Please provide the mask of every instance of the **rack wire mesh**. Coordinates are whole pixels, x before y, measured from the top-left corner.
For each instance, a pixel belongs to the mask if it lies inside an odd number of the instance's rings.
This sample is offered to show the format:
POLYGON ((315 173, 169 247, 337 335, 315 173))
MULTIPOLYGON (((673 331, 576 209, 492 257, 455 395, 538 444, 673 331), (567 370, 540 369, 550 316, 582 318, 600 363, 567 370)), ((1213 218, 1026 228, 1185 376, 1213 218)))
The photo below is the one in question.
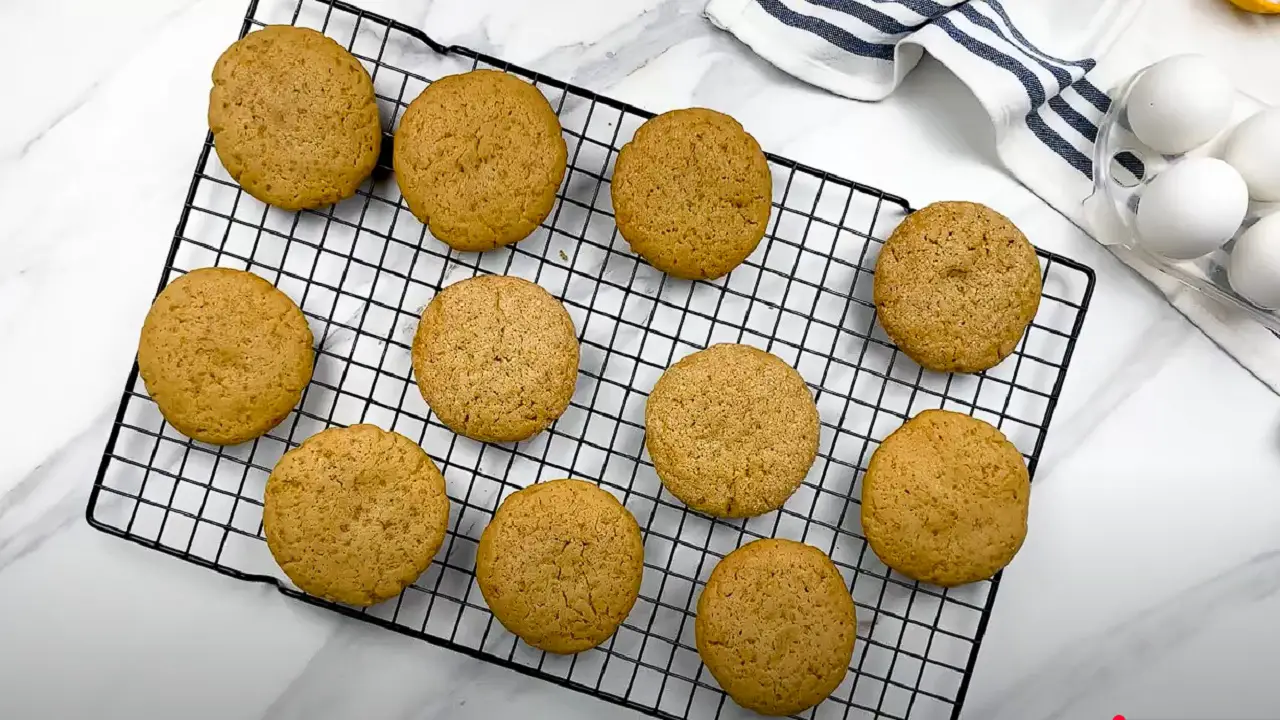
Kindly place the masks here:
POLYGON ((263 438, 225 448, 191 441, 166 424, 132 369, 86 512, 93 527, 233 577, 276 585, 282 593, 657 716, 683 719, 751 716, 728 700, 698 659, 692 633, 698 594, 718 559, 747 541, 766 536, 802 540, 827 551, 844 575, 858 608, 858 640, 848 676, 832 696, 804 718, 957 718, 1000 579, 947 590, 919 584, 886 569, 864 543, 858 512, 862 473, 878 442, 912 414, 935 406, 964 411, 999 425, 1035 468, 1094 286, 1091 269, 1041 250, 1044 290, 1040 311, 1012 357, 979 376, 927 373, 897 351, 876 323, 870 285, 881 240, 911 209, 903 198, 770 154, 775 204, 768 232, 756 252, 730 275, 712 282, 686 282, 665 276, 632 255, 614 228, 608 189, 612 159, 650 113, 461 47, 444 47, 414 28, 335 0, 254 1, 249 8, 241 34, 277 22, 322 30, 352 51, 371 71, 387 135, 378 169, 356 197, 325 210, 290 213, 266 206, 240 191, 204 143, 159 287, 197 267, 228 266, 260 273, 299 303, 319 340, 314 378, 295 412, 263 438), (417 439, 444 471, 452 507, 447 542, 428 570, 396 599, 365 610, 329 603, 297 592, 273 563, 262 536, 262 496, 269 471, 284 452, 325 427, 368 421, 417 439), (542 90, 560 115, 571 163, 551 217, 529 238, 514 246, 482 254, 458 254, 430 236, 403 203, 390 168, 391 131, 406 106, 433 78, 480 67, 515 73, 542 90), (694 514, 663 489, 643 448, 643 411, 647 393, 665 367, 686 354, 720 341, 753 343, 795 365, 814 391, 822 420, 819 456, 802 486, 781 510, 741 522, 694 514), (538 480, 571 476, 593 480, 620 498, 644 529, 645 569, 640 598, 620 631, 598 648, 570 657, 544 654, 520 642, 493 620, 474 581, 478 537, 503 497, 538 480), (570 408, 547 432, 520 444, 482 444, 456 436, 431 415, 411 379, 410 346, 420 310, 445 285, 483 272, 516 275, 538 282, 566 304, 582 347, 579 382, 570 408))

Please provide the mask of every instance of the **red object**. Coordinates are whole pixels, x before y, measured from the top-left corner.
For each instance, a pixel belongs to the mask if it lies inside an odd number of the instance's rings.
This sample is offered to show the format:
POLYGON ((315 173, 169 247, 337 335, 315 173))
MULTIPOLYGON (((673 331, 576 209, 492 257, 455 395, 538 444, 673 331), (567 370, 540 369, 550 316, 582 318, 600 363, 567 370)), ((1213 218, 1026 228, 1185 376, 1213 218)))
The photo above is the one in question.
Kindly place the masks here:
POLYGON ((1116 714, 1112 720, 1126 720, 1126 718, 1122 715, 1116 714))

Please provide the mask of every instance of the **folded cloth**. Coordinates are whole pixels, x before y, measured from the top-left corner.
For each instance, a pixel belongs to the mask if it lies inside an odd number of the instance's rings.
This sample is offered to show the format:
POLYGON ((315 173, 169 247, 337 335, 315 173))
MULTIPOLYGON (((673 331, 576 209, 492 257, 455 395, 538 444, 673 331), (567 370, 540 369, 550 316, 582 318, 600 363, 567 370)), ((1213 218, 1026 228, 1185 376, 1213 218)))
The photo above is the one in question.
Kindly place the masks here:
MULTIPOLYGON (((846 97, 876 101, 890 94, 927 51, 951 70, 970 88, 993 121, 998 156, 1014 177, 1072 221, 1088 231, 1083 202, 1093 191, 1092 153, 1099 123, 1112 102, 1106 90, 1157 56, 1135 65, 1133 53, 1115 53, 1116 41, 1137 16, 1143 0, 782 0, 710 0, 704 12, 715 25, 732 33, 768 61, 797 78, 846 97)), ((1120 251, 1116 255, 1153 283, 1176 308, 1254 375, 1280 394, 1280 338, 1242 312, 1200 294, 1120 251)))

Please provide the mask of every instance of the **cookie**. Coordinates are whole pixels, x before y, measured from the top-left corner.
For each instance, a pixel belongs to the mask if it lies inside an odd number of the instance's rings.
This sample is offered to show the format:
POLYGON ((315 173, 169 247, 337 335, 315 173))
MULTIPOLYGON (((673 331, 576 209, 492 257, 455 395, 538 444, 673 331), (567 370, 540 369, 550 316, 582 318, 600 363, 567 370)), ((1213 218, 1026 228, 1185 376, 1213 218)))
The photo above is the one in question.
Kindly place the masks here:
POLYGON ((863 480, 861 514, 863 529, 869 545, 884 564, 913 579, 942 586, 954 586, 989 578, 1009 563, 1020 548, 1026 535, 1030 487, 1027 467, 1017 448, 994 426, 965 414, 929 409, 915 416, 887 437, 873 455, 863 480))
POLYGON ((174 280, 156 298, 144 322, 139 343, 138 367, 148 392, 170 425, 195 440, 222 445, 239 444, 260 436, 284 420, 299 400, 311 377, 314 363, 313 337, 304 315, 290 298, 256 274, 225 268, 207 268, 195 270, 174 280))
POLYGON ((815 459, 819 437, 819 416, 813 397, 799 373, 776 356, 746 345, 720 344, 682 358, 663 373, 650 393, 645 411, 646 447, 665 489, 698 512, 720 517, 749 517, 778 509, 798 487, 815 459))
POLYGON ((572 654, 594 647, 608 638, 627 617, 639 593, 643 572, 644 549, 639 527, 630 512, 611 494, 586 481, 567 479, 539 483, 512 494, 503 502, 483 532, 477 549, 476 578, 486 603, 503 626, 534 647, 553 653, 572 654))
POLYGON ((1006 217, 983 205, 966 202, 939 202, 911 214, 891 235, 880 252, 874 276, 874 301, 879 319, 889 337, 912 359, 925 368, 943 372, 978 372, 995 366, 1012 352, 1040 306, 1041 274, 1035 249, 1006 217))
POLYGON ((784 538, 756 540, 728 554, 713 570, 700 597, 695 622, 696 647, 704 663, 724 691, 739 705, 766 715, 791 715, 820 703, 840 685, 848 670, 855 642, 856 622, 854 603, 837 567, 820 549, 784 538))
POLYGON ((754 138, 733 118, 709 109, 695 108, 670 111, 645 122, 619 153, 610 189, 618 230, 634 251, 664 273, 687 279, 714 279, 731 271, 752 253, 765 233, 771 209, 772 178, 766 158, 754 138))
POLYGON ((303 591, 325 599, 364 607, 396 596, 425 570, 443 543, 450 512, 444 477, 427 454, 413 440, 371 425, 357 425, 347 428, 331 428, 313 436, 280 458, 266 483, 263 522, 268 548, 286 575, 303 591))
POLYGON ((360 184, 372 173, 379 156, 382 134, 373 84, 368 73, 355 57, 331 39, 312 29, 277 25, 248 34, 225 51, 215 65, 207 117, 216 151, 228 173, 252 196, 268 204, 291 211, 330 205, 355 194, 360 184))
POLYGON ((432 235, 459 251, 485 251, 516 242, 530 235, 549 214, 566 169, 567 153, 558 118, 545 97, 535 87, 511 74, 492 70, 478 70, 441 78, 430 85, 407 107, 395 136, 393 160, 397 181, 411 212, 430 229, 432 235))
POLYGON ((572 321, 563 305, 538 285, 514 276, 478 276, 447 287, 429 303, 422 315, 411 351, 415 376, 424 400, 443 423, 459 435, 486 442, 517 442, 543 431, 565 411, 574 392, 580 351, 572 321))

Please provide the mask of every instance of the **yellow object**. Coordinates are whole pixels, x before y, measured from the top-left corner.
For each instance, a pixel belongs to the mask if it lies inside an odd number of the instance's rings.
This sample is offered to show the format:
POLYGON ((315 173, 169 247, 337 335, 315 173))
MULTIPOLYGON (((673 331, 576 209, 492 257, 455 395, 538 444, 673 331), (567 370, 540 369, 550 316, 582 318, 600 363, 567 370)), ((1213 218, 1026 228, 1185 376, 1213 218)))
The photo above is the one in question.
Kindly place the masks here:
POLYGON ((1241 9, 1249 12, 1265 14, 1276 14, 1280 13, 1280 2, 1269 0, 1227 0, 1241 9))

